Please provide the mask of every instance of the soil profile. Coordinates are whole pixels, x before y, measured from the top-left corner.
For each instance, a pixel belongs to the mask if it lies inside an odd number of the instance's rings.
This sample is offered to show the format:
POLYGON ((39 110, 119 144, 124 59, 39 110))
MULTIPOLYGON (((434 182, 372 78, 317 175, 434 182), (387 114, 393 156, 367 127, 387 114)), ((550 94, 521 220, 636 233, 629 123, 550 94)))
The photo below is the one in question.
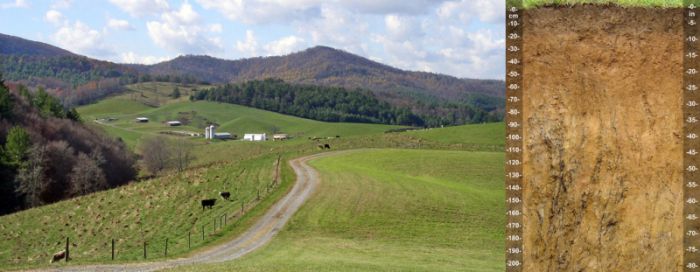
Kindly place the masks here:
POLYGON ((615 6, 579 5, 571 7, 548 7, 526 10, 524 14, 523 43, 524 196, 524 271, 682 271, 682 237, 683 117, 682 113, 683 55, 683 9, 639 8, 623 8, 615 6))

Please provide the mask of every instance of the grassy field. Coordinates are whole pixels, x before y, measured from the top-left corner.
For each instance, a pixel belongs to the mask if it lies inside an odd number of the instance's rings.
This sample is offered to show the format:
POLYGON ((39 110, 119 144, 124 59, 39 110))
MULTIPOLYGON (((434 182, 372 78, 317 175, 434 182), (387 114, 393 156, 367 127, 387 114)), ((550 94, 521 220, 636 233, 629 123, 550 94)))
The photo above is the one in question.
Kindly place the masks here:
MULTIPOLYGON (((282 161, 318 152, 317 144, 330 143, 334 150, 365 148, 404 148, 417 150, 380 150, 359 152, 350 156, 324 159, 315 163, 325 177, 322 188, 282 234, 266 249, 231 265, 244 271, 295 270, 327 270, 337 264, 345 270, 375 270, 387 264, 403 270, 426 270, 438 263, 437 269, 447 271, 460 267, 482 268, 486 272, 502 266, 502 232, 500 216, 492 217, 493 210, 502 208, 502 186, 490 187, 502 177, 503 124, 474 125, 399 133, 383 133, 397 126, 319 122, 235 105, 207 102, 190 103, 186 98, 167 98, 175 84, 131 85, 132 91, 78 109, 83 119, 134 147, 142 138, 170 130, 189 130, 199 132, 206 123, 217 123, 222 131, 240 134, 248 132, 282 132, 291 134, 295 139, 282 142, 205 141, 201 138, 191 138, 196 158, 192 168, 181 174, 174 173, 110 190, 0 217, 0 270, 45 266, 51 253, 62 249, 66 236, 71 238, 73 264, 125 262, 143 260, 143 243, 147 242, 149 260, 164 258, 165 239, 168 239, 168 257, 181 256, 226 240, 245 230, 292 185, 294 176, 287 164, 283 162, 281 181, 268 192, 278 155, 282 161), (234 199, 230 202, 218 201, 213 210, 201 211, 200 199, 217 197, 218 191, 231 191, 234 199), (186 121, 185 127, 170 128, 161 123, 175 118, 186 121), (116 242, 116 261, 110 261, 111 238, 116 242), (152 122, 141 124, 132 121, 139 116, 149 117, 152 122), (271 256, 280 260, 267 260, 259 270, 255 263, 271 256), (219 226, 222 214, 227 214, 228 223, 223 229, 219 226), (318 260, 313 254, 328 253, 318 260), (205 239, 200 238, 202 225, 205 230, 205 239), (188 246, 188 233, 191 233, 191 250, 188 246), (317 142, 308 137, 324 137, 317 142), (239 208, 244 202, 244 214, 239 208)), ((189 87, 180 85, 184 97, 189 87)))
POLYGON ((428 129, 408 131, 406 135, 412 136, 421 139, 448 144, 474 144, 504 146, 505 128, 504 123, 489 123, 485 124, 479 124, 450 127, 438 129, 428 129))
POLYGON ((504 154, 499 152, 475 152, 381 149, 366 150, 345 155, 319 159, 311 164, 321 172, 322 181, 317 191, 270 244, 242 259, 222 264, 182 267, 175 271, 504 271, 504 195, 502 179, 504 154))
POLYGON ((244 230, 248 220, 241 220, 241 206, 246 212, 264 210, 274 199, 256 209, 256 205, 269 198, 270 192, 275 192, 281 195, 291 183, 291 171, 284 162, 280 165, 286 179, 281 181, 269 191, 275 173, 277 156, 269 155, 253 159, 194 169, 180 175, 170 175, 33 209, 0 217, 0 268, 32 267, 46 264, 51 254, 63 249, 66 237, 70 237, 72 245, 71 256, 75 263, 111 262, 111 239, 115 239, 117 262, 143 259, 143 242, 147 242, 150 249, 149 259, 164 258, 165 238, 169 239, 168 251, 171 256, 191 251, 188 245, 188 233, 192 233, 191 245, 193 249, 210 244, 222 235, 244 230), (230 191, 232 195, 230 201, 218 200, 213 209, 203 210, 199 203, 200 199, 217 198, 220 191, 230 191), (219 224, 223 214, 227 215, 227 226, 223 229, 219 224), (205 240, 201 237, 202 226, 205 231, 205 240))
MULTIPOLYGON (((625 7, 659 7, 668 8, 683 7, 685 1, 679 0, 522 0, 522 4, 524 8, 534 8, 542 6, 554 5, 563 6, 579 4, 600 4, 602 5, 613 4, 625 7)), ((693 2, 695 0, 686 1, 687 3, 693 2)), ((695 1, 697 5, 700 1, 695 1)), ((518 2, 517 0, 512 2, 518 2)))
MULTIPOLYGON (((298 139, 312 137, 333 137, 337 135, 342 137, 382 133, 387 130, 399 127, 386 125, 349 123, 334 123, 315 121, 237 105, 203 101, 191 102, 185 97, 174 99, 167 96, 176 85, 163 83, 145 83, 128 86, 132 90, 124 94, 109 98, 97 103, 77 108, 85 122, 94 123, 93 120, 100 120, 100 124, 94 124, 105 129, 112 135, 122 138, 129 146, 134 147, 142 137, 158 135, 162 132, 173 131, 189 131, 203 134, 205 125, 216 124, 218 132, 228 132, 242 137, 244 133, 286 133, 298 139), (183 126, 177 127, 169 127, 165 123, 172 120, 179 120, 183 122, 183 126), (135 123, 135 117, 147 117, 151 120, 147 123, 135 123)), ((206 142, 202 138, 192 140, 201 143, 206 142)), ((181 89, 185 90, 189 88, 180 85, 181 89)))

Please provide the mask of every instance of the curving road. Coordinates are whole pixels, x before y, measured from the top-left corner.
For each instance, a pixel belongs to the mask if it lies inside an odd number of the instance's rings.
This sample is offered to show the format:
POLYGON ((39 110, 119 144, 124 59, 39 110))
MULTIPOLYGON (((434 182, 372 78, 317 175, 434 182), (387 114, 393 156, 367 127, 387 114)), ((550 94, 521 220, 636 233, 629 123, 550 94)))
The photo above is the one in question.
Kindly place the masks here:
POLYGON ((237 259, 259 248, 269 242, 314 191, 319 181, 318 173, 306 163, 310 160, 338 153, 339 152, 329 152, 295 159, 289 162, 296 174, 297 180, 290 192, 271 207, 269 211, 256 222, 251 228, 235 239, 188 257, 154 262, 105 265, 95 265, 73 266, 43 269, 33 271, 149 271, 154 271, 183 265, 222 262, 237 259))

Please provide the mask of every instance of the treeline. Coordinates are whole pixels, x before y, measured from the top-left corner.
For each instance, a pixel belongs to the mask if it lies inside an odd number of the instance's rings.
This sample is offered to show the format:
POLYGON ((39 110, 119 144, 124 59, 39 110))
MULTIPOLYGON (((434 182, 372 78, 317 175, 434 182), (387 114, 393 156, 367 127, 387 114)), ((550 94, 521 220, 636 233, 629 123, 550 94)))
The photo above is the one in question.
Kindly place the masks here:
POLYGON ((0 71, 6 80, 32 86, 43 86, 62 101, 64 105, 71 107, 91 103, 110 95, 124 90, 123 86, 141 82, 169 82, 187 84, 209 84, 189 75, 176 74, 151 75, 140 70, 138 65, 125 65, 91 59, 86 57, 70 55, 53 57, 22 55, 0 55, 0 71))
POLYGON ((80 122, 80 118, 74 110, 64 108, 60 101, 41 89, 33 92, 22 86, 13 91, 9 90, 0 78, 0 215, 61 200, 121 185, 133 180, 137 174, 135 166, 136 156, 127 149, 125 144, 90 128, 80 122))
POLYGON ((197 91, 191 96, 191 100, 208 100, 242 105, 320 121, 339 122, 375 123, 414 126, 425 126, 425 121, 422 117, 415 114, 407 107, 395 107, 385 102, 378 100, 370 91, 358 89, 351 92, 343 88, 307 85, 290 84, 278 79, 267 79, 250 81, 239 84, 229 84, 206 90, 197 91))

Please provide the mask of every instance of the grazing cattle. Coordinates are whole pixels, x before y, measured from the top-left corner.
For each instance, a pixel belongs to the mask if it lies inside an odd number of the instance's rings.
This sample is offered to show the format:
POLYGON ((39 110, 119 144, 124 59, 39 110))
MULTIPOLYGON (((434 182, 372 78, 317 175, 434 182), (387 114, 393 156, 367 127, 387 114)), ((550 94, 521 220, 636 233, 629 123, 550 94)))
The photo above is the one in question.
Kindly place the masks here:
POLYGON ((201 201, 201 203, 203 210, 207 207, 209 207, 211 209, 215 205, 216 201, 216 199, 205 199, 201 201))
POLYGON ((331 149, 330 145, 329 144, 325 144, 324 147, 326 149, 331 149))
POLYGON ((50 263, 53 263, 61 260, 65 258, 66 254, 66 251, 64 250, 58 252, 53 255, 51 261, 50 259, 50 263))
POLYGON ((221 192, 219 193, 221 197, 225 200, 228 200, 230 196, 230 192, 221 192))

